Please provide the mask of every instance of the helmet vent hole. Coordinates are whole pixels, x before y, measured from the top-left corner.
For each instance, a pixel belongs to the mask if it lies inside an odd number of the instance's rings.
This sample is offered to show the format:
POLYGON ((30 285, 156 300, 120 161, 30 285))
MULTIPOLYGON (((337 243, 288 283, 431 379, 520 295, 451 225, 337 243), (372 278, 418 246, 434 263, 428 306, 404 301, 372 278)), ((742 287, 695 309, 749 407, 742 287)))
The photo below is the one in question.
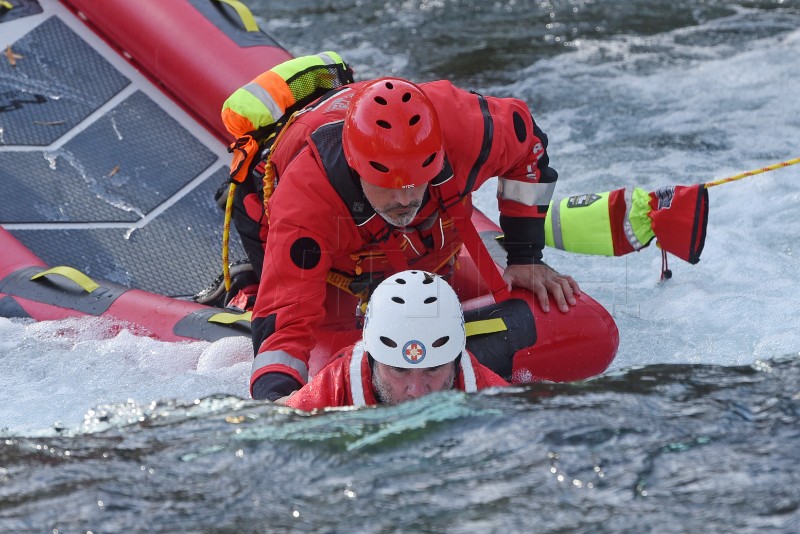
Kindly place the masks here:
POLYGON ((423 163, 422 166, 423 168, 429 166, 435 159, 437 154, 436 153, 432 153, 423 163))
POLYGON ((411 126, 413 126, 416 124, 420 121, 420 116, 418 115, 413 115, 409 121, 409 125, 411 126))
POLYGON ((382 128, 387 129, 391 129, 392 127, 390 123, 384 120, 378 120, 377 119, 376 124, 382 128))
POLYGON ((374 99, 375 102, 380 105, 387 105, 388 103, 386 99, 384 97, 380 96, 376 96, 374 99))
POLYGON ((443 337, 438 339, 433 342, 432 345, 433 348, 437 348, 441 347, 446 344, 449 340, 449 336, 445 336, 443 337))
POLYGON ((411 98, 411 94, 408 92, 407 92, 403 94, 402 98, 402 102, 408 102, 411 98))
POLYGON ((388 347, 392 348, 396 348, 397 347, 397 343, 393 341, 393 340, 389 338, 384 336, 380 336, 380 339, 382 343, 388 347))
POLYGON ((437 301, 438 300, 437 297, 433 296, 425 299, 424 302, 426 304, 430 304, 437 301))
POLYGON ((392 301, 399 304, 405 304, 405 300, 400 297, 394 296, 396 297, 392 297, 392 301))
POLYGON ((389 168, 379 163, 374 161, 370 161, 369 164, 375 169, 379 171, 384 173, 388 173, 389 172, 389 168))
POLYGON ((399 284, 406 284, 406 282, 403 278, 399 278, 395 281, 399 284))
POLYGON ((394 88, 393 84, 389 81, 388 80, 385 84, 386 88, 391 90, 392 89, 394 88))

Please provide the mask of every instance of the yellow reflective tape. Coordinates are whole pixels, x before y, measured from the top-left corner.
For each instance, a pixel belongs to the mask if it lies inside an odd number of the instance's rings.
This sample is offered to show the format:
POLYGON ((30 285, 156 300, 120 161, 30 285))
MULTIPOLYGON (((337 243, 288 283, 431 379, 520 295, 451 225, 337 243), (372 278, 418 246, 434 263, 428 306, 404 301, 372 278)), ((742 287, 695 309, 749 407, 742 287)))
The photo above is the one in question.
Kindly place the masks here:
POLYGON ((649 214, 652 209, 649 204, 650 200, 650 194, 643 189, 637 187, 630 194, 626 188, 625 195, 627 210, 626 223, 624 224, 628 241, 635 250, 639 250, 648 245, 655 236, 652 227, 652 220, 649 214), (628 234, 629 227, 633 235, 628 234))
POLYGON ((280 116, 274 117, 268 106, 256 95, 249 91, 246 86, 237 89, 223 104, 223 109, 228 109, 250 120, 255 128, 259 128, 268 125, 273 124, 280 116))
POLYGON ((508 330, 507 326, 502 318, 492 318, 494 319, 478 320, 465 323, 465 329, 467 337, 484 334, 500 332, 508 330))
POLYGON ((249 32, 260 32, 259 28, 250 10, 241 2, 237 0, 216 0, 231 6, 236 11, 243 23, 245 28, 249 32))
POLYGON ((64 277, 73 282, 89 294, 100 287, 100 286, 89 277, 76 269, 68 266, 58 266, 40 272, 30 278, 31 281, 51 275, 59 275, 64 277))
POLYGON ((570 204, 570 200, 590 195, 581 195, 552 202, 545 221, 545 231, 546 245, 571 252, 594 255, 614 256, 613 241, 608 203, 610 192, 604 192, 591 195, 598 198, 587 204, 579 202, 570 204))
POLYGON ((311 55, 307 56, 302 56, 286 61, 271 68, 271 70, 280 76, 285 80, 292 78, 298 74, 309 69, 309 68, 317 66, 323 66, 327 64, 325 60, 318 55, 311 55))
POLYGON ((226 312, 222 312, 215 314, 208 319, 208 322, 229 325, 239 322, 251 323, 252 312, 249 311, 241 314, 226 312))

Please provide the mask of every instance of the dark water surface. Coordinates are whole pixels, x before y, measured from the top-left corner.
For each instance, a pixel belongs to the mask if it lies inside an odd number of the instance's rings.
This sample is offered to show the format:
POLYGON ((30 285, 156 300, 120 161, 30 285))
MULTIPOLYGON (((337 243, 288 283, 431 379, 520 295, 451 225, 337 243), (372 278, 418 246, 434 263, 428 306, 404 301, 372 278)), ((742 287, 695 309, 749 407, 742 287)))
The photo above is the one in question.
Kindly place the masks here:
MULTIPOLYGON (((573 51, 584 41, 607 41, 622 37, 647 37, 679 29, 685 31, 680 40, 691 46, 720 45, 744 46, 749 40, 795 29, 800 7, 796 1, 768 0, 755 1, 689 0, 666 2, 655 0, 565 0, 545 1, 523 0, 490 1, 472 0, 409 0, 394 2, 375 0, 335 0, 320 2, 313 0, 279 3, 266 0, 252 0, 250 4, 268 31, 295 54, 312 53, 327 49, 344 52, 362 78, 393 73, 419 81, 447 78, 461 85, 487 85, 520 81, 520 73, 537 61, 573 51), (708 29, 707 22, 738 16, 749 19, 747 23, 708 29)), ((643 42, 643 48, 656 44, 643 42)))
POLYGON ((0 521, 3 531, 282 532, 797 532, 800 527, 800 359, 796 357, 742 367, 655 365, 576 384, 533 385, 487 395, 438 394, 396 407, 308 415, 237 398, 210 398, 188 406, 164 403, 143 409, 121 406, 100 407, 78 435, 6 438, 0 449, 0 521))

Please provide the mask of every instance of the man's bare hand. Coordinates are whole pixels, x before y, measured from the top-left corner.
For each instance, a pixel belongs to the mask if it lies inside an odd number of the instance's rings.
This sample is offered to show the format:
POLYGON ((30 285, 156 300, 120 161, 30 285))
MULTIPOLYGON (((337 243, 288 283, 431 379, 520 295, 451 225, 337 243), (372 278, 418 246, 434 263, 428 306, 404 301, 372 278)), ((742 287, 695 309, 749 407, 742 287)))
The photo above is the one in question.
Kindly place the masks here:
POLYGON ((565 313, 569 311, 569 306, 577 304, 575 297, 581 294, 580 285, 570 276, 560 274, 545 264, 531 264, 527 265, 511 265, 506 268, 503 277, 509 288, 515 287, 527 289, 534 293, 542 309, 546 312, 550 311, 548 295, 552 295, 560 311, 565 313))

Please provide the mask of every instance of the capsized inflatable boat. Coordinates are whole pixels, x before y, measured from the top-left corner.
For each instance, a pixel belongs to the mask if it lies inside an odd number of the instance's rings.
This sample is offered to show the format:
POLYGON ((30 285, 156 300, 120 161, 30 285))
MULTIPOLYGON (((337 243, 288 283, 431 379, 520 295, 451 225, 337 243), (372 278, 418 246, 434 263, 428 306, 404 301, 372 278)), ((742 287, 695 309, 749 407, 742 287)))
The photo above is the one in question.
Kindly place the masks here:
MULTIPOLYGON (((249 315, 201 305, 189 299, 219 273, 223 217, 213 193, 228 179, 230 158, 225 147, 231 140, 219 119, 223 101, 238 87, 292 55, 258 28, 246 8, 237 1, 195 0, 145 2, 74 0, 53 1, 13 0, 0 13, 0 28, 7 41, 6 58, 0 68, 0 316, 49 320, 80 316, 105 316, 121 326, 165 341, 214 340, 233 335, 249 335, 249 315)), ((542 312, 530 293, 516 289, 509 301, 487 307, 482 304, 486 287, 470 258, 463 252, 452 283, 465 303, 470 347, 519 383, 540 379, 559 381, 583 379, 605 371, 617 352, 619 334, 612 318, 602 306, 585 294, 568 314, 542 312), (513 363, 502 356, 514 351, 513 363)), ((311 373, 316 372, 337 350, 359 338, 354 298, 330 287, 327 322, 316 334, 318 343, 312 356, 311 373)), ((476 209, 472 218, 500 269, 505 262, 498 226, 476 209)), ((245 257, 241 247, 232 240, 231 257, 245 257)))

